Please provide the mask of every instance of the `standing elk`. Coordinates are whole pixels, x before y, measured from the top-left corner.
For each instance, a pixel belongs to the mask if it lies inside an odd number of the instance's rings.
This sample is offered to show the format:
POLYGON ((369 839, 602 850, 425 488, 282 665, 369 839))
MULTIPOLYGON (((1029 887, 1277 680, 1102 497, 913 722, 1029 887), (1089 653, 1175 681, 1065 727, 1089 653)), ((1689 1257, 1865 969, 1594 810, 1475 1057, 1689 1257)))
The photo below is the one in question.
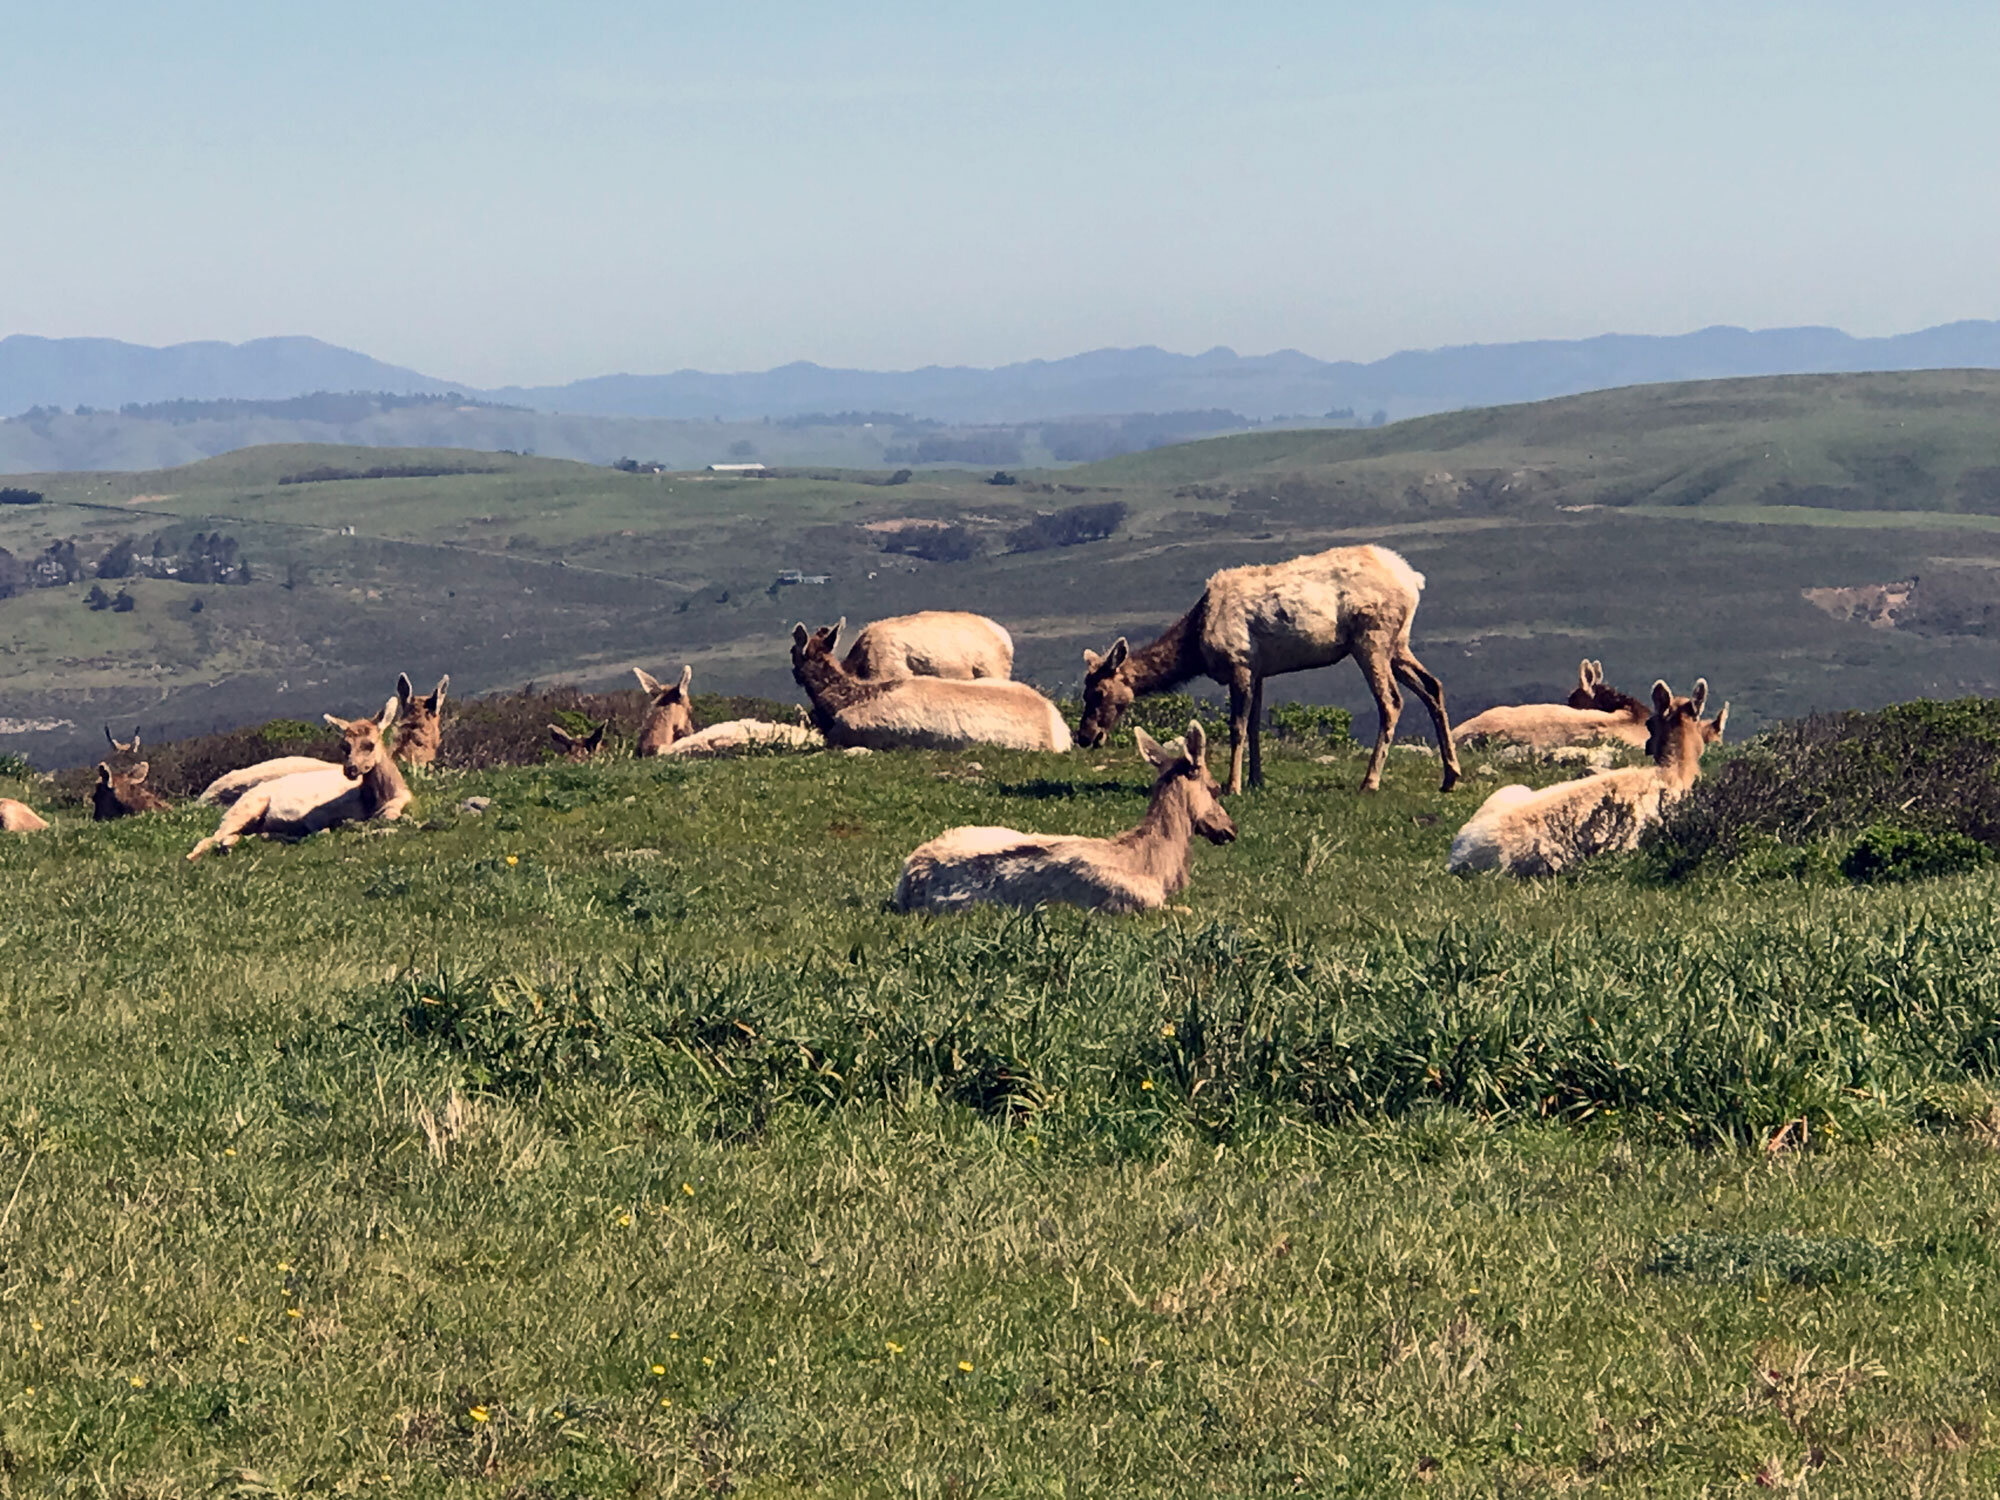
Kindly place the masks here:
POLYGON ((1648 749, 1654 765, 1607 771, 1539 790, 1515 784, 1495 791, 1454 837, 1447 868, 1458 873, 1497 869, 1515 875, 1549 874, 1597 853, 1634 848, 1643 829, 1661 818, 1664 808, 1685 794, 1699 776, 1701 753, 1724 734, 1729 708, 1727 703, 1713 721, 1700 720, 1710 689, 1701 678, 1688 698, 1676 698, 1663 680, 1653 684, 1648 749))
POLYGON ((397 720, 401 700, 390 697, 377 719, 342 720, 328 713, 324 720, 342 735, 340 765, 269 779, 245 791, 225 813, 215 834, 198 842, 185 858, 193 862, 215 847, 227 851, 244 836, 257 835, 291 841, 345 823, 371 819, 396 820, 412 797, 385 740, 397 720))
POLYGON ((1085 650, 1084 713, 1078 739, 1087 747, 1101 745, 1137 696, 1167 691, 1203 674, 1230 689, 1232 794, 1243 789, 1246 741, 1251 785, 1261 784, 1262 685, 1266 677, 1331 665, 1353 655, 1380 710, 1380 729, 1360 789, 1376 791, 1402 708, 1398 678, 1423 701, 1435 726, 1443 767, 1443 790, 1449 791, 1461 777, 1440 682, 1414 657, 1409 636, 1424 580, 1399 554, 1382 546, 1364 545, 1333 549, 1280 563, 1227 569, 1211 576, 1198 603, 1153 643, 1134 652, 1120 636, 1104 656, 1085 650))
POLYGON ((1044 903, 1063 903, 1117 914, 1158 908, 1188 883, 1190 840, 1195 833, 1218 845, 1234 840, 1237 829, 1217 799, 1218 787, 1206 768, 1206 736, 1198 720, 1190 723, 1184 740, 1162 747, 1140 728, 1135 735, 1141 756, 1159 771, 1146 815, 1139 825, 1114 839, 1038 834, 997 827, 964 827, 951 830, 918 847, 907 858, 892 899, 899 910, 948 911, 986 903, 1026 907, 1044 903))
POLYGON ((914 675, 959 680, 1010 679, 1014 653, 1011 635, 995 621, 979 614, 956 611, 925 611, 871 622, 859 632, 841 664, 852 677, 880 680, 914 675))
POLYGON ((830 745, 872 749, 953 749, 981 743, 1009 749, 1067 751, 1072 747, 1069 730, 1056 706, 1028 685, 998 678, 966 681, 916 676, 877 681, 852 677, 832 655, 845 620, 810 633, 802 622, 794 626, 792 654, 794 677, 811 699, 813 722, 830 745))

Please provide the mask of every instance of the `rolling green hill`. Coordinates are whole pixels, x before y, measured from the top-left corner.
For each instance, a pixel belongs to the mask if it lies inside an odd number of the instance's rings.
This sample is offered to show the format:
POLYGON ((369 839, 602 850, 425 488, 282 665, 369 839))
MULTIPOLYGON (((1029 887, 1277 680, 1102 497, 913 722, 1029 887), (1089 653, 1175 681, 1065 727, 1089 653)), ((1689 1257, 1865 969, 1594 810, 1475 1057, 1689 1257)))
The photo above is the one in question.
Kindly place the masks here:
MULTIPOLYGON (((1461 711, 1558 693, 1587 653, 1628 688, 1707 675, 1744 726, 1806 709, 2000 690, 1992 639, 2000 587, 2000 373, 1925 373, 1795 377, 1634 388, 1524 406, 1448 414, 1366 431, 1273 433, 1209 440, 992 486, 979 474, 929 470, 900 485, 864 471, 784 471, 760 480, 624 473, 575 463, 465 451, 273 446, 146 474, 65 474, 11 481, 46 493, 42 505, 0 508, 0 545, 25 561, 64 536, 89 560, 119 539, 227 532, 253 567, 249 585, 136 584, 130 614, 87 612, 81 584, 0 598, 0 685, 9 722, 72 721, 7 739, 43 759, 81 754, 105 716, 189 729, 362 704, 400 671, 451 672, 458 692, 560 677, 595 683, 692 660, 701 688, 792 696, 783 637, 794 619, 867 618, 926 606, 993 613, 1016 634, 1021 676, 1073 693, 1080 648, 1158 630, 1187 606, 1214 569, 1363 540, 1397 546, 1430 578, 1415 641, 1461 711), (1084 546, 1009 552, 1009 534, 1040 511, 1112 499, 1128 508, 1116 535, 1084 546), (884 550, 904 524, 962 526, 978 555, 950 563, 884 550), (406 477, 281 480, 389 468, 406 477), (829 577, 824 585, 780 585, 784 569, 829 577)), ((1345 668, 1286 681, 1279 695, 1365 706, 1357 674, 1345 668)))

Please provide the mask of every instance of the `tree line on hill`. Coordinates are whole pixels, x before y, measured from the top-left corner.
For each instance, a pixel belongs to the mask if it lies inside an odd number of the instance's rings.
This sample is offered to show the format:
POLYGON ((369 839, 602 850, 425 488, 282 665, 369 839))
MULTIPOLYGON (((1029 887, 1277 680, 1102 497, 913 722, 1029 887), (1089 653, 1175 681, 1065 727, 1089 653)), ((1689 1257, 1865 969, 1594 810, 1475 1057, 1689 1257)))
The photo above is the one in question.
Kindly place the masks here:
MULTIPOLYGON (((197 533, 177 544, 168 532, 157 533, 145 543, 130 535, 113 542, 92 565, 85 564, 73 539, 58 539, 27 563, 0 547, 0 598, 9 598, 28 589, 64 587, 87 578, 115 581, 144 576, 193 584, 247 584, 252 581, 251 567, 236 538, 219 533, 197 533)), ((111 599, 100 605, 93 597, 92 608, 130 608, 111 599)))

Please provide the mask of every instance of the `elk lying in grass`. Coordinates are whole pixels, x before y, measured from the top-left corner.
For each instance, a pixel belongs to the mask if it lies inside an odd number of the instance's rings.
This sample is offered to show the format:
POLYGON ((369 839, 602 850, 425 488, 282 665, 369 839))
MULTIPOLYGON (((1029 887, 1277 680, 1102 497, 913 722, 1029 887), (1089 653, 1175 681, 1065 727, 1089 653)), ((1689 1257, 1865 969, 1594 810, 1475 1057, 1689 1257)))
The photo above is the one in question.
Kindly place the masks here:
POLYGON ((399 716, 399 699, 390 698, 378 719, 341 720, 328 713, 326 723, 342 733, 340 765, 266 780, 243 793, 225 813, 216 833, 200 841, 186 857, 192 862, 215 847, 226 850, 249 834, 293 841, 346 822, 399 818, 412 796, 384 740, 399 716))
POLYGON ((802 623, 794 625, 792 654, 794 677, 811 699, 813 721, 828 743, 841 747, 951 749, 982 743, 1010 749, 1067 751, 1071 746, 1070 732, 1057 707, 1028 685, 998 678, 963 682, 919 675, 882 681, 856 679, 832 655, 845 620, 810 634, 802 623))
POLYGON ((141 761, 124 771, 117 771, 107 762, 99 763, 97 782, 93 790, 93 817, 95 821, 108 821, 128 816, 167 809, 168 801, 144 785, 150 768, 149 762, 141 761))
POLYGON ((46 830, 50 825, 23 802, 9 798, 0 798, 0 832, 21 833, 46 830))
POLYGON ((550 723, 546 726, 553 741, 569 760, 581 762, 591 759, 601 747, 609 720, 605 720, 587 735, 575 734, 558 725, 550 723))
POLYGON ((309 772, 340 769, 337 763, 313 757, 301 756, 286 756, 264 761, 223 774, 208 784, 197 800, 199 804, 229 806, 253 787, 281 777, 309 772))
POLYGON ((1196 833, 1218 845, 1235 839, 1237 829, 1215 796, 1220 789, 1207 771, 1205 734, 1199 722, 1191 722, 1184 740, 1162 747, 1141 729, 1135 731, 1140 754, 1159 771, 1145 819, 1133 829, 1112 839, 1028 833, 997 827, 958 827, 924 844, 908 856, 892 900, 900 910, 954 910, 985 903, 1027 907, 1044 903, 1063 903, 1115 913, 1156 909, 1188 882, 1190 838, 1196 833))
POLYGON ((754 719, 737 719, 710 726, 676 741, 666 753, 676 757, 728 756, 761 749, 782 750, 805 750, 822 748, 826 742, 818 731, 805 724, 787 724, 754 719))
POLYGON ((1726 726, 1728 704, 1712 722, 1700 719, 1709 692, 1706 679, 1697 681, 1689 698, 1675 698, 1664 681, 1654 683, 1648 749, 1655 765, 1607 771, 1540 790, 1515 785, 1496 790, 1454 837, 1448 867, 1456 872, 1496 869, 1518 875, 1551 874, 1593 854, 1633 848, 1644 828, 1660 819, 1664 807, 1683 795, 1699 776, 1701 755, 1707 745, 1720 739, 1726 726))
POLYGON ((1381 710, 1380 729, 1361 789, 1375 791, 1402 710, 1398 678, 1423 701, 1433 720, 1444 768, 1443 789, 1449 791, 1461 775, 1440 684, 1411 652, 1409 632, 1425 580, 1397 553, 1381 546, 1336 548, 1281 563, 1226 569, 1211 576, 1196 605, 1152 644, 1133 652, 1121 636, 1104 656, 1085 651, 1084 714, 1078 739, 1086 746, 1100 746, 1137 696, 1169 690, 1201 674, 1227 686, 1231 696, 1231 793, 1243 788, 1246 745, 1250 784, 1261 784, 1262 681, 1269 676, 1335 664, 1352 654, 1381 710))
POLYGON ((1538 753, 1569 746, 1586 746, 1607 740, 1641 749, 1648 743, 1649 705, 1604 684, 1601 664, 1585 660, 1579 664, 1579 682, 1565 703, 1532 704, 1494 707, 1458 724, 1452 734, 1459 745, 1483 744, 1519 746, 1538 753))
POLYGON ((676 740, 695 732, 696 728, 691 706, 692 666, 685 664, 679 680, 671 686, 664 685, 642 669, 633 668, 635 677, 650 701, 636 740, 635 754, 641 758, 665 755, 676 740))
POLYGON ((994 620, 978 614, 955 611, 925 611, 871 622, 857 635, 841 665, 850 676, 878 680, 914 676, 962 680, 1011 678, 1014 650, 1010 634, 994 620))
POLYGON ((418 697, 407 674, 399 674, 396 687, 398 706, 398 725, 394 747, 394 757, 400 764, 410 767, 427 767, 434 763, 441 745, 441 714, 450 680, 448 674, 441 677, 431 695, 418 697))

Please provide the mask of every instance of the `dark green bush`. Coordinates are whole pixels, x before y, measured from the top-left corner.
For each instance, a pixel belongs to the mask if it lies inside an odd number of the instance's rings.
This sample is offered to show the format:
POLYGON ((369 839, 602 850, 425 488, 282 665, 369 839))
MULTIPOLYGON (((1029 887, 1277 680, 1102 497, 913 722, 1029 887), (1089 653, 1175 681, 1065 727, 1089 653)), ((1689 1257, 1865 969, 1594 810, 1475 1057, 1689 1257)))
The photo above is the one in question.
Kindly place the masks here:
POLYGON ((1898 882, 1961 873, 1981 866, 1992 856, 1986 845, 1956 832, 1925 832, 1889 824, 1875 824, 1864 831, 1841 860, 1841 872, 1856 883, 1898 882))

